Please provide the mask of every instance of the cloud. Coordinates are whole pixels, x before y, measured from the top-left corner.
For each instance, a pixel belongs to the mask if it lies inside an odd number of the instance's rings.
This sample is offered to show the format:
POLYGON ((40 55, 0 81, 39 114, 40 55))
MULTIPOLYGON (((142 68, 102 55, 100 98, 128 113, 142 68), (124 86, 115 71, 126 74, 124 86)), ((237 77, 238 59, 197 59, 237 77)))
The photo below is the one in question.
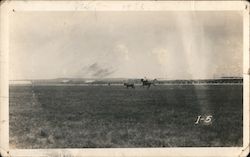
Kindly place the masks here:
POLYGON ((118 53, 119 57, 121 57, 126 60, 128 61, 130 59, 129 54, 129 52, 127 46, 124 44, 117 44, 114 49, 115 52, 118 53))
POLYGON ((168 57, 167 50, 163 48, 157 48, 156 50, 155 48, 152 52, 152 54, 156 55, 158 62, 163 66, 165 66, 167 62, 168 57))
POLYGON ((114 73, 116 71, 113 68, 109 67, 105 67, 105 65, 100 65, 102 64, 96 62, 88 66, 84 66, 86 67, 82 68, 82 72, 85 76, 87 75, 89 77, 99 78, 103 78, 108 76, 114 73))

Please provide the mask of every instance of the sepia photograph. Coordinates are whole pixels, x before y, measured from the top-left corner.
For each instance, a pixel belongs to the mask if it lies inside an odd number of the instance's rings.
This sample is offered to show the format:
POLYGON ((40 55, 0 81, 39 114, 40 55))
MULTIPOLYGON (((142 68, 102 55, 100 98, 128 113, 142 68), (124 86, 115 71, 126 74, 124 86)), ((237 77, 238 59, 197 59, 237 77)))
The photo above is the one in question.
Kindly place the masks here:
POLYGON ((128 11, 120 10, 87 10, 74 11, 52 10, 44 11, 34 10, 24 11, 13 8, 8 13, 8 115, 9 149, 58 149, 75 148, 80 149, 97 148, 194 148, 198 147, 205 148, 209 147, 224 148, 243 147, 244 141, 244 127, 244 94, 245 90, 244 85, 250 80, 244 78, 244 65, 250 64, 245 62, 244 53, 244 14, 242 10, 132 10, 128 11))

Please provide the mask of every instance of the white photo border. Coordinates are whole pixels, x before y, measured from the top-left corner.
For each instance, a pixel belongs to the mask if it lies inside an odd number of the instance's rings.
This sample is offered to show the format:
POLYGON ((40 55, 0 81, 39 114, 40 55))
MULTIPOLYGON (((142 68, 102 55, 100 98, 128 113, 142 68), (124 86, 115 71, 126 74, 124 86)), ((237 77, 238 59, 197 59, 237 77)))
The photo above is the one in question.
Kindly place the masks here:
POLYGON ((249 99, 250 95, 249 90, 250 86, 249 81, 249 31, 249 3, 246 1, 6 1, 1 3, 0 14, 0 64, 0 125, 0 152, 2 156, 12 156, 16 157, 23 156, 79 156, 83 157, 98 156, 169 156, 175 157, 176 156, 208 156, 212 157, 229 156, 246 156, 249 152, 249 99), (110 11, 242 11, 243 17, 243 99, 243 147, 188 147, 154 148, 100 148, 90 148, 78 149, 73 148, 59 149, 10 149, 9 146, 9 83, 8 73, 9 49, 9 16, 14 10, 15 12, 22 11, 32 12, 33 11, 110 11))

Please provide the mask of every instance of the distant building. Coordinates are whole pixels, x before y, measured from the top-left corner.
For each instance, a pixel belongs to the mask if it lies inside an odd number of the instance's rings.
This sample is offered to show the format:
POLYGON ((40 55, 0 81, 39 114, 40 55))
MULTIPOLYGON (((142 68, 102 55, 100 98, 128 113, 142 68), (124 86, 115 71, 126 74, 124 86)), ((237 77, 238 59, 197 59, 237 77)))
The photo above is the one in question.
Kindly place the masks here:
POLYGON ((71 80, 62 80, 61 83, 67 83, 71 80))

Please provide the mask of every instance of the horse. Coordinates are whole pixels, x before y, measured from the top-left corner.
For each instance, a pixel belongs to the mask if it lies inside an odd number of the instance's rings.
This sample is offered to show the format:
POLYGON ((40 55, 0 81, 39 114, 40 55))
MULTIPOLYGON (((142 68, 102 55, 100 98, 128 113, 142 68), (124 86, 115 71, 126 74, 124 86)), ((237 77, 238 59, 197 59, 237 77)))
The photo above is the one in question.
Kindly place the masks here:
POLYGON ((147 88, 150 88, 151 85, 155 85, 155 83, 153 83, 157 80, 155 79, 154 78, 153 82, 151 82, 146 79, 141 79, 142 84, 143 88, 145 86, 147 86, 147 88))
POLYGON ((128 87, 135 89, 135 85, 132 83, 124 83, 124 86, 126 86, 126 88, 130 88, 128 87))

